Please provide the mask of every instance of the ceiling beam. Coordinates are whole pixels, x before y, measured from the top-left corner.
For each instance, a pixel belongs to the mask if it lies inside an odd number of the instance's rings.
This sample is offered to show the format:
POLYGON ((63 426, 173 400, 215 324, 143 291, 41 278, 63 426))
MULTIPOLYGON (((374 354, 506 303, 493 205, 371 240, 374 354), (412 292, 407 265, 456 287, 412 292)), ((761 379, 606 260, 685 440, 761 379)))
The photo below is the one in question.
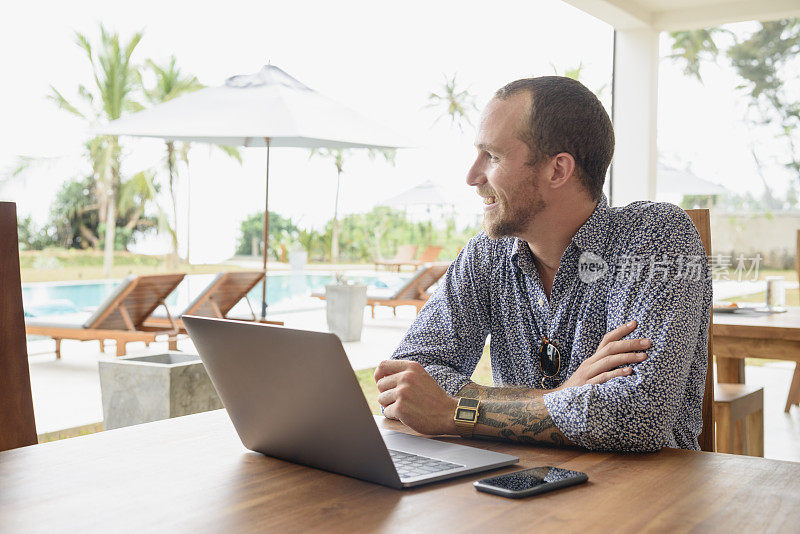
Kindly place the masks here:
POLYGON ((617 29, 652 28, 652 13, 641 5, 635 0, 563 0, 567 3, 605 22, 617 29))
MULTIPOLYGON (((563 0, 567 3, 611 25, 617 29, 630 29, 649 28, 660 31, 670 31, 703 28, 728 23, 755 20, 765 21, 791 17, 800 17, 800 0, 735 0, 719 3, 709 3, 698 0, 692 7, 673 9, 652 9, 648 6, 660 3, 651 1, 646 3, 640 0, 563 0)), ((663 2, 667 7, 670 2, 663 2)))
POLYGON ((777 0, 743 1, 739 0, 713 5, 697 5, 690 8, 662 11, 653 13, 652 23, 654 28, 661 31, 671 31, 704 28, 728 23, 755 20, 766 21, 800 16, 800 0, 777 0))

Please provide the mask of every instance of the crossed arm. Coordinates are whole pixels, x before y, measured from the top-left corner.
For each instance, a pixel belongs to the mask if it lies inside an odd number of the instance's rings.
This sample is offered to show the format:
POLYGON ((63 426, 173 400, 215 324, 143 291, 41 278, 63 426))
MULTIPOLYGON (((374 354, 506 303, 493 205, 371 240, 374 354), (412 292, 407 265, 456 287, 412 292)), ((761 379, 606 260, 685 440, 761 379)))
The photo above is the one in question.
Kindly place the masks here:
MULTIPOLYGON (((419 363, 407 360, 386 360, 376 368, 375 379, 380 393, 378 399, 386 417, 398 419, 411 428, 425 434, 458 434, 453 419, 459 396, 481 399, 474 434, 477 436, 561 447, 574 445, 557 427, 545 406, 543 395, 553 390, 536 389, 521 387, 491 387, 468 383, 453 397, 447 394, 419 363)), ((642 351, 650 347, 649 340, 635 339, 621 340, 636 329, 636 322, 631 320, 605 335, 594 355, 583 362, 573 375, 557 389, 561 389, 588 384, 601 384, 615 377, 630 375, 631 367, 619 367, 642 362, 647 356, 642 351)))

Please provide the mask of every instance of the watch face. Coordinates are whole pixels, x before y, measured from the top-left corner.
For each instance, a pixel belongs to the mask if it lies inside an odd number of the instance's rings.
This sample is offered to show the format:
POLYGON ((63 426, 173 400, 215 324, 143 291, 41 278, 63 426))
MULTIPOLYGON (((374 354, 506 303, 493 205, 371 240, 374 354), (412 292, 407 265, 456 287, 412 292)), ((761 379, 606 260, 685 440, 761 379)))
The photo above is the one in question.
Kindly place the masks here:
POLYGON ((476 410, 472 409, 468 409, 458 408, 456 415, 456 419, 463 421, 470 422, 474 422, 477 418, 477 414, 476 410))
POLYGON ((465 398, 462 397, 459 402, 459 407, 464 407, 477 408, 479 404, 479 402, 477 399, 465 398))

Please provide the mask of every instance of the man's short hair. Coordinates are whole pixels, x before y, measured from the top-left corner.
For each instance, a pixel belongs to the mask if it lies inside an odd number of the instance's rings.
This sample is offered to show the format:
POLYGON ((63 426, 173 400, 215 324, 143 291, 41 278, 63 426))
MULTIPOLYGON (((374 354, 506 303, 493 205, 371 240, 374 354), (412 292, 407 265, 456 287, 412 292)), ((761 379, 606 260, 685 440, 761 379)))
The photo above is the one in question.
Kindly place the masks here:
POLYGON ((581 182, 594 200, 598 200, 601 195, 606 173, 614 152, 614 134, 610 118, 595 94, 577 80, 560 76, 544 76, 513 81, 495 92, 495 98, 504 100, 513 95, 525 91, 531 93, 532 101, 527 131, 520 132, 521 139, 528 145, 531 156, 530 164, 537 165, 547 158, 562 152, 570 153, 575 160, 581 182))

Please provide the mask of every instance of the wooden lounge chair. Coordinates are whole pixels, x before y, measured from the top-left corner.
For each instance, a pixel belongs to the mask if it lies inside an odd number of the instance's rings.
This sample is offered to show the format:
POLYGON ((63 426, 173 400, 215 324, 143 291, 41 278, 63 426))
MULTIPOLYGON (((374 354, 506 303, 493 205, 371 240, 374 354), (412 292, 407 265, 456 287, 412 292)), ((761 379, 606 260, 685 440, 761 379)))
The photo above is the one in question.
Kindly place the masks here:
MULTIPOLYGON (((440 262, 426 265, 422 267, 401 287, 390 293, 377 289, 368 292, 366 305, 371 307, 371 314, 374 319, 376 306, 387 306, 392 308, 395 316, 397 306, 408 305, 415 306, 418 313, 429 297, 427 291, 432 286, 445 274, 450 264, 449 262, 440 262)), ((315 293, 311 296, 325 300, 325 294, 315 293)))
POLYGON ((438 246, 427 246, 420 255, 419 259, 409 262, 414 265, 419 266, 423 265, 427 263, 435 262, 438 258, 443 248, 444 247, 438 246))
POLYGON ((381 266, 383 266, 390 270, 394 270, 399 271, 402 266, 410 264, 413 265, 414 259, 418 249, 418 245, 399 245, 395 258, 388 260, 379 260, 375 261, 376 270, 381 266))
MULTIPOLYGON (((257 316, 247 296, 252 289, 265 279, 265 271, 237 271, 220 273, 212 281, 178 316, 174 321, 180 334, 186 334, 186 330, 180 318, 184 315, 191 315, 220 318, 237 319, 228 317, 228 314, 235 305, 243 299, 247 302, 253 319, 241 319, 272 324, 283 325, 283 322, 262 320, 257 316)), ((166 327, 170 325, 168 317, 154 315, 146 321, 145 325, 151 328, 166 327)))
POLYGON ((116 340, 116 356, 125 355, 127 342, 141 341, 148 343, 155 341, 157 336, 167 335, 171 350, 175 348, 176 338, 178 331, 177 326, 167 310, 167 323, 161 327, 147 327, 143 325, 157 307, 162 306, 166 309, 165 299, 183 280, 185 274, 168 274, 164 275, 129 276, 124 279, 88 319, 83 320, 81 314, 56 317, 26 318, 26 334, 31 335, 39 335, 53 338, 56 345, 55 350, 57 359, 61 357, 61 339, 85 340, 99 340, 102 346, 105 339, 116 340))

